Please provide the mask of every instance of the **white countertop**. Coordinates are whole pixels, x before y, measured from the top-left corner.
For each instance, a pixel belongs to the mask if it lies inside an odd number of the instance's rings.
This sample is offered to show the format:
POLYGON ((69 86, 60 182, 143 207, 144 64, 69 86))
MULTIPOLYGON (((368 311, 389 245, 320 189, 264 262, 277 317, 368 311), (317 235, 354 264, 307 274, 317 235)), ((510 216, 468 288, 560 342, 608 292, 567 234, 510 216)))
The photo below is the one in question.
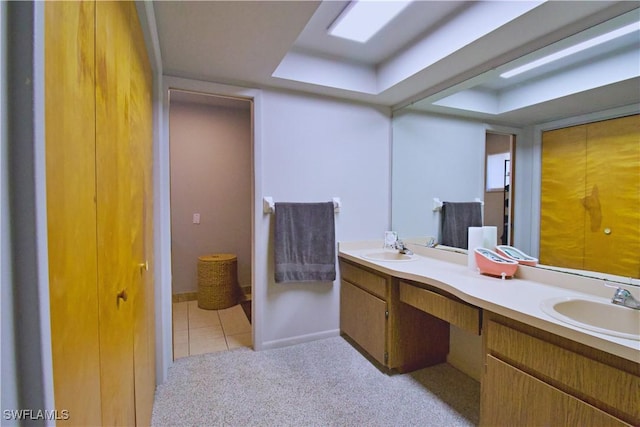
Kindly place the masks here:
POLYGON ((540 306, 541 302, 550 298, 563 297, 602 297, 603 292, 612 295, 611 289, 602 290, 599 285, 594 291, 593 279, 586 280, 559 272, 537 272, 530 268, 522 276, 542 274, 547 282, 556 278, 558 285, 545 284, 540 281, 516 277, 504 280, 479 274, 469 269, 466 264, 467 255, 457 254, 442 254, 442 250, 407 244, 409 248, 415 252, 415 259, 403 262, 393 261, 377 261, 363 258, 362 255, 373 250, 382 249, 382 242, 366 242, 339 242, 339 256, 349 260, 398 278, 424 283, 441 289, 473 305, 572 340, 635 362, 640 362, 640 341, 616 337, 583 329, 560 321, 543 312, 540 306), (574 283, 582 281, 586 283, 574 283))

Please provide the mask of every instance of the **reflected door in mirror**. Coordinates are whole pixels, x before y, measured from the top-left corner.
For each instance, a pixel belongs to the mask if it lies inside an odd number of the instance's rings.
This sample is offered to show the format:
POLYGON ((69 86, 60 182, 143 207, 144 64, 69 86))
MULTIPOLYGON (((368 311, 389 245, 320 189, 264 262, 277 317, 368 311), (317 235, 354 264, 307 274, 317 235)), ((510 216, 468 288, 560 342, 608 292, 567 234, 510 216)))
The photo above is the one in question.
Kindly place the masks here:
POLYGON ((542 162, 540 240, 540 263, 557 266, 598 271, 630 277, 640 277, 640 182, 640 115, 635 115, 621 118, 544 132, 542 140, 542 162))

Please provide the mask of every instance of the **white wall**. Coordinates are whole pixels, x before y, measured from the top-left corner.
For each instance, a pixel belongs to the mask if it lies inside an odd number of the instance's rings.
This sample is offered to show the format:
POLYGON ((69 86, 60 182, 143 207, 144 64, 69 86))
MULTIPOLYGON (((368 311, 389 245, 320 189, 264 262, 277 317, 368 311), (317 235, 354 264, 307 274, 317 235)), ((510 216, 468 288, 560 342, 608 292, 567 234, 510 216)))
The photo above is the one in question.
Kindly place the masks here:
MULTIPOLYGON (((388 109, 305 95, 265 90, 263 98, 262 193, 278 202, 305 202, 330 201, 332 197, 341 197, 342 209, 336 216, 336 240, 340 241, 380 238, 389 225, 390 163, 390 115, 388 109)), ((254 297, 264 298, 263 321, 263 348, 275 347, 339 334, 339 279, 331 284, 310 283, 276 284, 273 277, 273 216, 263 215, 266 233, 258 243, 259 250, 267 253, 267 277, 254 297)))
MULTIPOLYGON (((156 209, 170 210, 167 198, 169 184, 168 137, 169 104, 167 96, 169 89, 175 89, 252 99, 254 103, 253 120, 254 195, 253 200, 252 295, 253 343, 256 350, 292 344, 339 334, 339 279, 332 284, 275 284, 273 267, 272 216, 262 212, 262 198, 269 195, 277 202, 329 201, 333 197, 341 197, 343 206, 342 211, 336 215, 336 240, 379 239, 390 224, 390 144, 391 130, 389 109, 327 98, 287 92, 255 90, 167 76, 163 76, 164 107, 160 160, 156 165, 161 185, 157 197, 164 201, 156 209)), ((171 329, 164 326, 171 318, 170 304, 161 314, 163 327, 161 333, 166 342, 171 342, 171 329)), ((170 294, 170 270, 160 277, 161 292, 170 294)), ((165 237, 170 231, 169 218, 163 218, 156 226, 165 237)), ((157 260, 158 264, 170 261, 170 255, 165 248, 157 260)))
POLYGON ((484 189, 484 157, 486 124, 463 119, 406 111, 395 114, 393 121, 393 151, 392 226, 401 238, 406 237, 439 236, 440 212, 433 212, 433 197, 442 201, 461 202, 472 201, 477 198, 483 199, 484 189))

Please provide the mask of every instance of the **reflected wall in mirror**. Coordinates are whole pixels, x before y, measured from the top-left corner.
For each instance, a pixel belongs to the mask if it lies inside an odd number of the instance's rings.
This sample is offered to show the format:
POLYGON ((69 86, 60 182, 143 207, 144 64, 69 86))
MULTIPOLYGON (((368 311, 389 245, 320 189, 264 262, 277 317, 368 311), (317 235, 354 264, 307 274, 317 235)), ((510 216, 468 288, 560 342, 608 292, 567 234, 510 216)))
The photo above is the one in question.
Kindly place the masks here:
MULTIPOLYGON (((479 82, 487 82, 517 64, 505 64, 490 72, 426 98, 393 113, 392 197, 392 226, 402 238, 439 236, 440 214, 433 210, 433 198, 445 201, 472 201, 477 198, 486 199, 485 169, 487 152, 485 145, 486 133, 513 134, 517 142, 512 154, 518 163, 511 176, 511 186, 517 189, 512 196, 512 244, 531 256, 540 257, 541 217, 547 215, 541 199, 542 149, 542 132, 637 114, 640 110, 640 92, 636 89, 640 83, 640 38, 637 31, 632 35, 619 39, 606 51, 582 52, 581 61, 572 60, 565 69, 559 62, 548 72, 539 69, 530 83, 523 75, 518 82, 518 89, 505 89, 504 82, 495 93, 498 106, 501 94, 507 93, 514 102, 530 89, 538 95, 536 103, 526 104, 524 97, 516 110, 500 112, 474 111, 466 106, 441 101, 445 99, 469 99, 470 89, 479 82), (569 88, 575 86, 579 75, 593 86, 576 89, 575 93, 558 93, 557 87, 569 88), (606 64, 606 72, 598 72, 594 67, 599 63, 606 64), (595 84, 604 73, 609 80, 599 86, 595 84), (621 76, 617 82, 611 80, 616 73, 621 76)), ((597 255, 598 262, 576 265, 579 274, 609 277, 627 284, 639 284, 640 272, 633 268, 622 270, 612 269, 612 257, 625 256, 620 245, 629 246, 637 262, 639 252, 634 243, 609 244, 613 238, 593 245, 597 251, 608 245, 612 248, 606 255, 597 255)), ((610 191, 610 195, 619 194, 623 186, 637 195, 640 190, 640 155, 629 154, 594 167, 613 177, 621 170, 637 171, 616 181, 618 188, 610 191)), ((632 14, 622 15, 600 26, 591 28, 588 37, 637 20, 637 10, 632 14)), ((635 241, 640 239, 640 232, 616 224, 615 228, 603 226, 598 232, 610 238, 617 232, 635 241)), ((579 207, 588 215, 584 205, 592 194, 593 182, 577 198, 579 207)), ((628 137, 635 141, 635 148, 640 144, 640 126, 630 126, 628 137)), ((472 94, 482 94, 486 100, 492 86, 487 83, 472 94)), ((559 49, 577 41, 583 35, 577 34, 559 44, 559 49)), ((544 260, 550 264, 564 264, 561 247, 559 258, 544 260)), ((633 217, 622 222, 640 226, 640 219, 633 217)), ((536 57, 536 52, 515 62, 521 64, 536 57)), ((607 153, 612 149, 603 142, 599 147, 607 153)), ((545 53, 553 52, 555 45, 545 47, 545 53)), ((617 201, 608 202, 615 211, 617 201)), ((639 211, 636 201, 634 213, 639 211)), ((567 239, 580 239, 576 236, 567 239)))

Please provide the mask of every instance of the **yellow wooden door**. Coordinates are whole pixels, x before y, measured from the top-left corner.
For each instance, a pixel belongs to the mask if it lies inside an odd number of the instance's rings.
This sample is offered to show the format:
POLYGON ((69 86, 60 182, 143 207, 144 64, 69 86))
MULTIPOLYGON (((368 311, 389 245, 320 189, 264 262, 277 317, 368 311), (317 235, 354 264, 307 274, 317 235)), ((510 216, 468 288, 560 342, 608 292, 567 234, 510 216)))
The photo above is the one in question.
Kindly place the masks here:
POLYGON ((597 271, 631 277, 640 277, 640 182, 640 115, 626 117, 551 131, 543 133, 542 150, 541 211, 540 220, 540 262, 544 264, 597 271))
POLYGON ((586 150, 587 166, 586 170, 585 209, 587 213, 587 223, 585 229, 585 269, 590 270, 607 272, 627 277, 640 277, 640 114, 627 117, 589 124, 587 128, 587 143, 586 150))
POLYGON ((100 351, 98 333, 98 317, 95 166, 94 2, 46 2, 45 7, 45 123, 48 241, 49 253, 50 308, 54 391, 56 408, 69 410, 70 419, 57 423, 82 426, 99 424, 101 420, 100 389, 100 351))
POLYGON ((571 268, 584 269, 584 230, 586 215, 581 200, 584 196, 586 163, 585 153, 586 147, 586 126, 577 126, 544 132, 542 142, 540 226, 540 248, 539 253, 540 263, 571 268))
POLYGON ((142 32, 139 23, 134 3, 129 3, 128 13, 130 20, 132 51, 130 67, 130 100, 129 107, 130 145, 130 166, 132 173, 131 191, 132 219, 131 237, 133 256, 139 266, 136 282, 131 291, 131 296, 134 312, 134 372, 136 425, 150 425, 155 387, 155 335, 154 286, 152 270, 153 256, 153 207, 152 174, 152 76, 142 32))
POLYGON ((130 296, 139 283, 139 267, 133 254, 131 230, 134 226, 132 197, 131 136, 129 123, 132 49, 130 38, 130 22, 127 2, 96 2, 96 168, 98 259, 98 283, 100 306, 100 329, 102 420, 103 425, 135 425, 133 338, 133 303, 130 296))

